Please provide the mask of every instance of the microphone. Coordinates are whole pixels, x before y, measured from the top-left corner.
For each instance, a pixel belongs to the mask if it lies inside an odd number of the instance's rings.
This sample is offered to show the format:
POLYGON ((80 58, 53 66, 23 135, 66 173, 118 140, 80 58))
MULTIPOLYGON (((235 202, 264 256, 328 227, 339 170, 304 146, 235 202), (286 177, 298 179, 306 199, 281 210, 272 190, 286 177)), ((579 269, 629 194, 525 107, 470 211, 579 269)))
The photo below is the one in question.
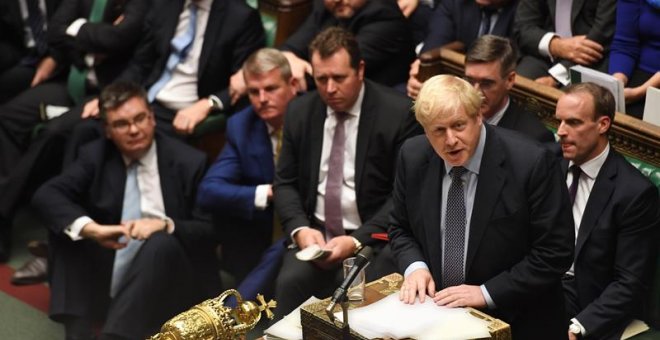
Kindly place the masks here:
POLYGON ((332 311, 337 303, 341 301, 346 294, 351 284, 355 279, 360 271, 370 262, 372 255, 373 251, 371 247, 365 245, 356 255, 356 259, 353 266, 348 273, 345 278, 341 285, 336 289, 331 298, 331 302, 326 309, 327 314, 332 316, 332 311))

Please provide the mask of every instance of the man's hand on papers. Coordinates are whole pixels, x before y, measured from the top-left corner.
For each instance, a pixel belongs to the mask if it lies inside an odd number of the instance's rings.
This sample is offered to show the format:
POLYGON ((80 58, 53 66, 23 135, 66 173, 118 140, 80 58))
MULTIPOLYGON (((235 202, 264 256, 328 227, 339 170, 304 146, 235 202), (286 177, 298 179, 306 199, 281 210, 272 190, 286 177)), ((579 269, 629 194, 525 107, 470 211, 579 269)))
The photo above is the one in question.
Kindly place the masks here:
POLYGON ((433 299, 437 305, 449 307, 469 307, 482 308, 487 306, 486 302, 480 287, 473 285, 464 285, 455 286, 446 288, 436 293, 433 299))
POLYGON ((300 249, 304 249, 313 244, 317 244, 321 247, 325 247, 325 242, 323 234, 319 230, 311 228, 306 227, 302 228, 295 233, 294 238, 296 244, 300 249))
POLYGON ((425 298, 427 295, 431 297, 435 295, 435 285, 431 273, 426 269, 419 269, 414 271, 406 277, 401 287, 399 294, 399 299, 407 304, 413 304, 418 295, 420 302, 424 302, 425 298))
POLYGON ((324 249, 332 251, 326 258, 316 261, 318 265, 324 268, 329 268, 333 267, 338 263, 349 257, 353 256, 355 249, 355 244, 350 236, 338 236, 331 239, 326 245, 324 249))

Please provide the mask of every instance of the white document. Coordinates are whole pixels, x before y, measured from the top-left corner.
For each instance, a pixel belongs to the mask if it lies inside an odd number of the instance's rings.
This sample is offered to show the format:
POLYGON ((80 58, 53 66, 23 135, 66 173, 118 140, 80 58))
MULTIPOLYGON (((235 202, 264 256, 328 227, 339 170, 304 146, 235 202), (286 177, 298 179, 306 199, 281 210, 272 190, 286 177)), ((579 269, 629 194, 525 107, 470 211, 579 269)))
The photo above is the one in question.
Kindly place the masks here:
POLYGON ((623 90, 623 83, 611 75, 586 67, 579 65, 570 67, 570 73, 571 83, 573 84, 585 82, 591 82, 607 88, 614 96, 616 103, 616 112, 625 113, 625 102, 623 90))
MULTIPOLYGON (((427 298, 423 304, 418 301, 412 305, 405 304, 399 300, 398 294, 393 294, 370 305, 350 310, 348 314, 350 327, 354 331, 369 339, 378 338, 388 338, 395 339, 412 338, 420 340, 464 339, 485 338, 490 337, 487 322, 470 314, 468 310, 463 308, 448 308, 435 305, 431 298, 427 298)), ((341 311, 334 314, 338 319, 343 320, 341 311)))
POLYGON ((321 300, 313 296, 312 296, 289 314, 287 315, 281 320, 274 324, 264 331, 266 339, 276 339, 301 340, 303 339, 300 311, 300 307, 320 301, 321 300))
POLYGON ((643 120, 650 123, 655 125, 660 126, 660 89, 652 87, 650 87, 647 89, 644 109, 643 120))

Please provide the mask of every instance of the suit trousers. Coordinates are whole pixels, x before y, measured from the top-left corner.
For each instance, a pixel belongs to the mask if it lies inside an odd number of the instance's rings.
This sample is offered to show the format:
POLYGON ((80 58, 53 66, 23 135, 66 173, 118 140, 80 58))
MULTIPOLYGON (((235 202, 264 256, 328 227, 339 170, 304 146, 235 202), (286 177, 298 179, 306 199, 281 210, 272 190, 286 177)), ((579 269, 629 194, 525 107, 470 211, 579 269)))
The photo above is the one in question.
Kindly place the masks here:
POLYGON ((51 317, 57 321, 73 317, 91 319, 106 318, 101 333, 131 339, 143 339, 156 333, 164 322, 179 313, 186 310, 199 301, 198 293, 193 278, 191 266, 186 254, 176 238, 163 232, 156 232, 142 246, 127 273, 126 284, 112 301, 108 295, 114 252, 100 247, 96 243, 86 240, 75 242, 51 235, 51 242, 54 246, 51 285, 51 317))
POLYGON ((19 94, 30 87, 30 85, 35 73, 35 66, 22 65, 18 64, 0 73, 0 105, 12 99, 19 94))

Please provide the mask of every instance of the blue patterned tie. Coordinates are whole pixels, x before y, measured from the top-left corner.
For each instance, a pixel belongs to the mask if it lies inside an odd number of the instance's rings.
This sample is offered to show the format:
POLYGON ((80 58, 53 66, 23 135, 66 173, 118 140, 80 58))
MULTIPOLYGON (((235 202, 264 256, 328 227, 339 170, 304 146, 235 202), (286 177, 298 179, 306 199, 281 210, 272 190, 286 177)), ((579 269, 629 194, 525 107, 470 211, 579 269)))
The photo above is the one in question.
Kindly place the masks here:
MULTIPOLYGON (((137 169, 140 163, 136 161, 128 165, 127 173, 122 211, 122 222, 141 218, 141 211, 140 194, 137 177, 137 169)), ((126 247, 116 251, 113 268, 112 278, 111 283, 110 296, 114 298, 121 287, 125 278, 126 273, 132 261, 143 243, 141 240, 129 239, 126 247)), ((125 243, 126 239, 123 235, 119 240, 125 243)))
POLYGON ((148 96, 149 102, 153 102, 159 92, 167 83, 171 79, 173 70, 179 63, 185 59, 193 43, 196 32, 197 12, 197 6, 194 4, 190 4, 189 9, 190 15, 187 30, 181 35, 174 37, 171 42, 171 52, 164 70, 161 76, 150 88, 148 92, 148 96))
POLYGON ((462 178, 461 178, 468 170, 463 167, 453 167, 450 173, 452 180, 448 193, 446 203, 445 226, 445 235, 443 269, 442 280, 442 288, 459 285, 464 283, 464 251, 465 241, 466 211, 462 178))

